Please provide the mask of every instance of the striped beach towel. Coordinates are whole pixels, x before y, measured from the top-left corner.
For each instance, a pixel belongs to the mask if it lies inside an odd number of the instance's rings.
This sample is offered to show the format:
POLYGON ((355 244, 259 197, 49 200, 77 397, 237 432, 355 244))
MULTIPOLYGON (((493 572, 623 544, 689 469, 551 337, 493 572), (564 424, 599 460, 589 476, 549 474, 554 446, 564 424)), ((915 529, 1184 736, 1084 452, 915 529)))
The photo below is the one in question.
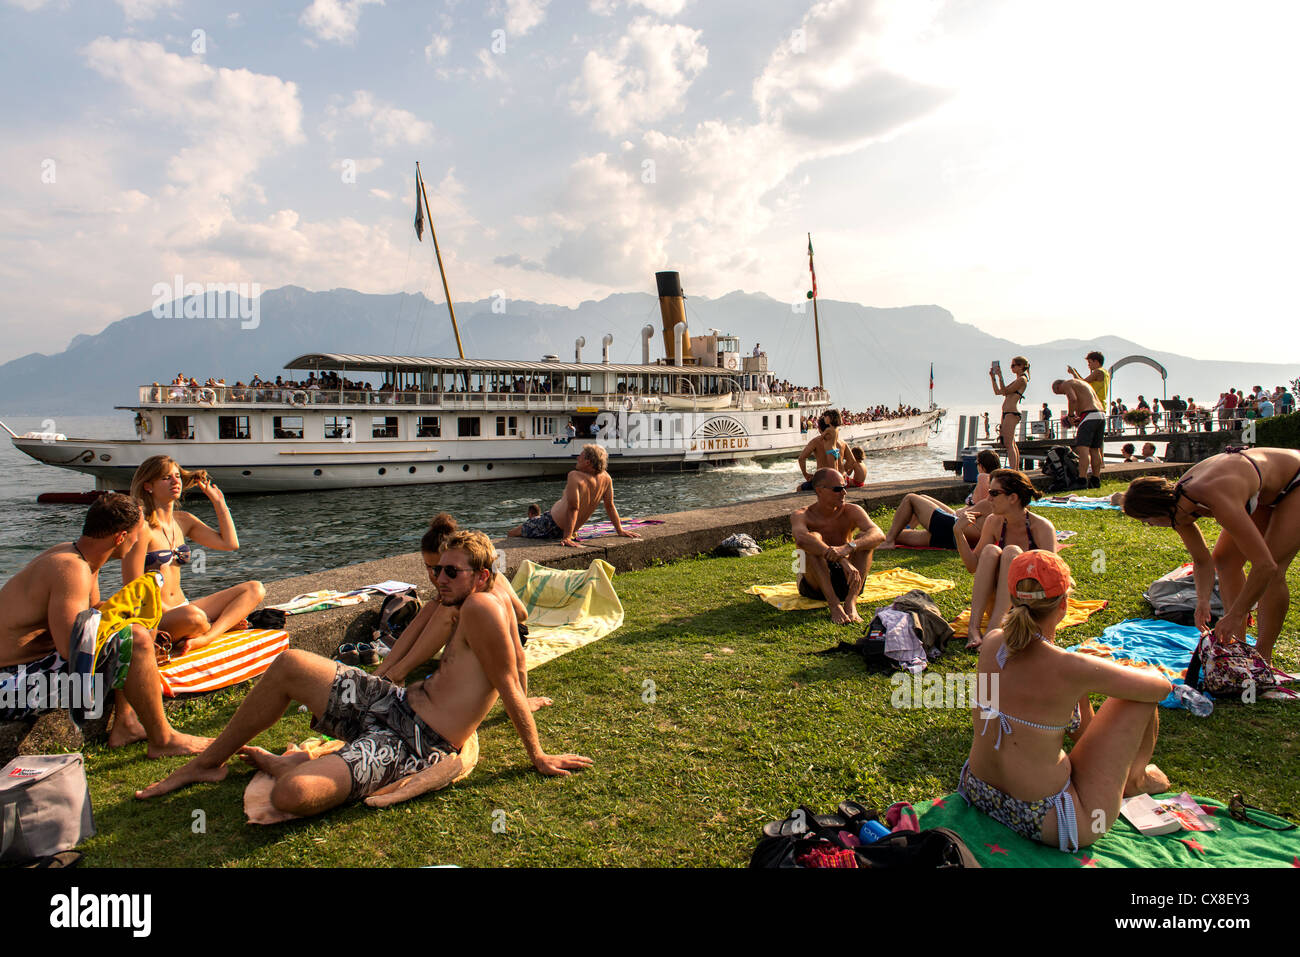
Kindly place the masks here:
POLYGON ((559 570, 537 565, 527 559, 523 561, 511 584, 528 612, 529 639, 525 648, 526 666, 528 670, 607 635, 622 626, 624 611, 611 580, 614 570, 612 564, 596 558, 587 569, 559 570))
POLYGON ((281 630, 249 629, 225 633, 203 648, 174 659, 159 668, 163 694, 172 698, 179 694, 208 692, 236 684, 263 674, 278 655, 289 646, 288 632, 281 630))

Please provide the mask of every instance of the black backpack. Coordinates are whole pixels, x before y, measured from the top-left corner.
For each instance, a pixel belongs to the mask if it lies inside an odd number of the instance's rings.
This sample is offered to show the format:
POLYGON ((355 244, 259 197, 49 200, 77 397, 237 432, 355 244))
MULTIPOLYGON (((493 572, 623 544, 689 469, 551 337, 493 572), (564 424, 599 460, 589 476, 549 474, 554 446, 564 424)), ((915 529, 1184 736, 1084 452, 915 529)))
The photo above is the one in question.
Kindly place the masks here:
MULTIPOLYGON (((750 868, 802 868, 796 859, 811 848, 821 845, 842 849, 848 846, 838 835, 841 830, 857 831, 865 821, 879 819, 878 812, 862 808, 854 802, 844 802, 840 814, 820 815, 803 806, 793 811, 785 820, 772 822, 767 825, 751 857, 750 868), (856 813, 844 814, 845 808, 853 808, 856 813)), ((906 831, 894 832, 872 843, 852 848, 858 868, 930 869, 979 868, 980 864, 959 835, 947 828, 934 828, 916 832, 906 831)))
POLYGON ((1080 483, 1080 464, 1077 454, 1070 448, 1063 446, 1054 446, 1047 453, 1040 470, 1051 480, 1048 491, 1054 493, 1082 487, 1080 483))

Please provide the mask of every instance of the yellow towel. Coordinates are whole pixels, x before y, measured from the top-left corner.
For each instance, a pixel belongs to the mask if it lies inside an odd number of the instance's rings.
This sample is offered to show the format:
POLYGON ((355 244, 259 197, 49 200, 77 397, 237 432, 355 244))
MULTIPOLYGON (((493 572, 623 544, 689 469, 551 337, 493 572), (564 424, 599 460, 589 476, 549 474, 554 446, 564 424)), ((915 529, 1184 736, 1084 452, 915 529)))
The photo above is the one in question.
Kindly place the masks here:
POLYGON ((133 625, 138 624, 149 630, 157 629, 162 614, 161 591, 162 576, 155 571, 142 575, 123 587, 101 604, 96 649, 96 656, 110 637, 133 625))
POLYGON ((596 558, 587 569, 560 570, 538 565, 526 559, 520 566, 511 584, 528 611, 529 636, 525 647, 526 665, 530 669, 601 638, 620 627, 624 619, 624 611, 611 580, 614 569, 610 563, 596 558))
MULTIPOLYGON (((878 602, 898 597, 913 589, 920 589, 930 593, 948 590, 956 587, 953 581, 945 579, 931 579, 903 568, 893 568, 869 574, 858 598, 859 602, 878 602)), ((825 601, 806 598, 798 593, 796 582, 787 582, 777 585, 753 585, 746 589, 745 593, 759 596, 764 601, 782 611, 809 610, 827 607, 825 601)))
MULTIPOLYGON (((1108 600, 1082 600, 1068 597, 1067 612, 1058 629, 1072 627, 1083 623, 1094 614, 1105 608, 1108 604, 1108 600)), ((954 637, 967 637, 968 633, 971 610, 969 606, 956 620, 950 623, 954 630, 954 637)), ((985 612, 984 623, 987 630, 990 608, 985 612)))

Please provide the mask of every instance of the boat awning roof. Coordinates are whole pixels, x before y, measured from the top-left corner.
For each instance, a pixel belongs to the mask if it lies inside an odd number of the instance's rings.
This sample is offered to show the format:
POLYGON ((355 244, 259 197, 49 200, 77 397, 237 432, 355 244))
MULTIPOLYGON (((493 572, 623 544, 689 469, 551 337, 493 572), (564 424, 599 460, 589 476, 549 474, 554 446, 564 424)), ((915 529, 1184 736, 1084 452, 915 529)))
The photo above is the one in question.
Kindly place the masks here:
POLYGON ((666 375, 681 374, 727 375, 736 373, 717 367, 683 366, 545 361, 469 359, 424 357, 335 354, 305 354, 292 360, 283 367, 287 370, 295 369, 386 372, 395 369, 402 371, 419 371, 433 368, 478 371, 494 371, 520 374, 537 373, 562 373, 591 374, 599 372, 666 375))

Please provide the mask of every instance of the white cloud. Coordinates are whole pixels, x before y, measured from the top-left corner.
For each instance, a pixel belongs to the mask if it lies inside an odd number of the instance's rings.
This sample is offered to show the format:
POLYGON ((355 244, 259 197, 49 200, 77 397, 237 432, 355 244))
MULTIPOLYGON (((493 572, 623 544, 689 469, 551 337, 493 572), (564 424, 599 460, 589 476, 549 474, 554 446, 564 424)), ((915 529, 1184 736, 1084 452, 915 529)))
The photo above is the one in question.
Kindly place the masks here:
POLYGON ((33 12, 44 6, 50 0, 6 0, 11 6, 15 6, 28 12, 33 12))
MULTIPOLYGON (((686 6, 689 0, 624 0, 624 5, 629 9, 639 6, 662 17, 668 18, 678 16, 686 6)), ((596 15, 605 16, 612 15, 619 4, 619 0, 589 0, 589 10, 596 15)))
POLYGON ((343 44, 353 42, 357 36, 362 7, 368 4, 376 4, 383 5, 384 0, 313 0, 310 6, 305 9, 299 19, 299 23, 310 31, 320 40, 343 44))
POLYGON ((116 0, 128 21, 135 20, 145 20, 154 18, 160 10, 177 8, 180 0, 116 0))
POLYGON ((369 191, 370 194, 385 201, 390 201, 394 199, 394 194, 388 191, 377 188, 371 188, 369 191))
POLYGON ((450 39, 445 35, 434 33, 429 43, 424 49, 424 53, 427 60, 432 63, 435 58, 445 57, 449 50, 450 44, 450 39))
POLYGON ((477 59, 480 65, 480 76, 489 80, 501 78, 503 76, 503 72, 497 64, 497 57, 485 48, 480 48, 477 53, 477 59))
POLYGON ((332 142, 346 124, 356 121, 363 124, 379 145, 389 147, 399 144, 417 145, 428 141, 432 138, 434 128, 432 123, 418 119, 413 113, 381 101, 377 101, 369 91, 359 90, 354 93, 351 102, 341 106, 337 101, 326 106, 326 120, 321 129, 322 136, 332 142))
POLYGON ((241 13, 237 11, 229 14, 226 16, 227 25, 233 28, 241 26, 243 22, 241 13))
POLYGON ((656 24, 643 16, 634 20, 612 49, 605 52, 590 51, 584 58, 581 75, 570 90, 578 96, 570 104, 580 116, 591 112, 596 128, 606 133, 615 134, 680 111, 692 82, 707 65, 708 51, 700 41, 701 32, 682 25, 656 24))
POLYGON ((511 36, 523 36, 537 26, 544 20, 545 12, 550 0, 507 0, 507 6, 505 19, 506 29, 511 36))

